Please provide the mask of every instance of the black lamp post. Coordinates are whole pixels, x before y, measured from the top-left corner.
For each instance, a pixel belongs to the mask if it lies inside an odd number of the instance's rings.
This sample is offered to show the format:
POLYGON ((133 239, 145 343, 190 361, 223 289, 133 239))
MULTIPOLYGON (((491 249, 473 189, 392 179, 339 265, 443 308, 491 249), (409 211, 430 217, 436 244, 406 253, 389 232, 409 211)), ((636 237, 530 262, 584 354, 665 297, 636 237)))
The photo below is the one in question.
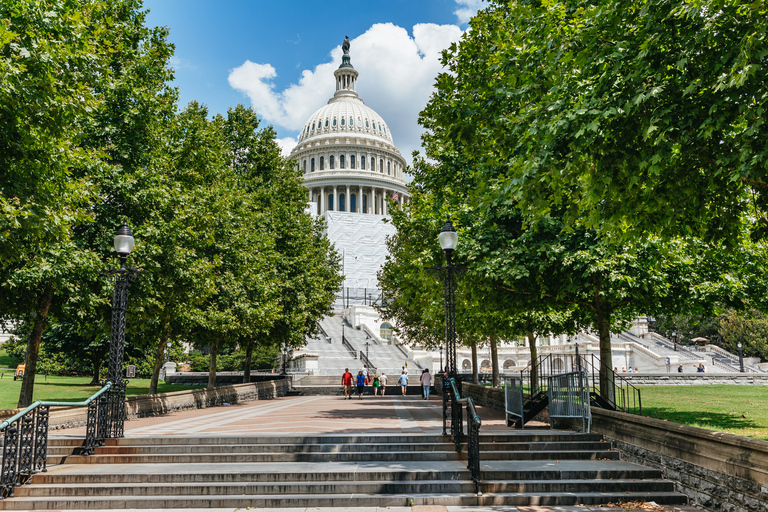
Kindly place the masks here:
POLYGON ((113 300, 109 360, 107 380, 113 383, 108 393, 109 413, 107 437, 117 438, 124 437, 125 405, 125 388, 128 381, 123 379, 123 374, 122 370, 124 355, 127 302, 127 293, 130 282, 135 280, 140 271, 126 267, 127 258, 134 247, 134 238, 131 230, 125 220, 114 238, 114 248, 120 258, 120 268, 109 270, 115 277, 115 286, 113 300))
POLYGON ((444 281, 445 317, 446 361, 446 365, 445 369, 452 378, 457 374, 456 362, 455 329, 455 272, 456 268, 452 263, 452 255, 458 243, 458 236, 449 218, 439 234, 439 243, 446 257, 446 265, 443 269, 444 281))
POLYGON ((674 351, 677 351, 677 343, 678 337, 676 332, 673 332, 671 337, 674 345, 674 351))
POLYGON ((366 361, 369 362, 369 348, 370 344, 368 340, 367 339, 365 343, 366 351, 366 361))
POLYGON ((743 356, 742 345, 740 341, 737 345, 739 358, 740 372, 744 374, 744 367, 743 356))

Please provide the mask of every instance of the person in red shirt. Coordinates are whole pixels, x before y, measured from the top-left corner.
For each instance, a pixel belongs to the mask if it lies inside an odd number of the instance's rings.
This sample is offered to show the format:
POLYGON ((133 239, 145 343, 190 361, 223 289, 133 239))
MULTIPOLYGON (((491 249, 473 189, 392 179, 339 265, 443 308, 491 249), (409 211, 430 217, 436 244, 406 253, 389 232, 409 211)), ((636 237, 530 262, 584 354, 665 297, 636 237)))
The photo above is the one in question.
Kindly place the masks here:
POLYGON ((353 376, 346 367, 345 372, 342 376, 342 384, 344 392, 345 399, 351 399, 352 382, 353 376))

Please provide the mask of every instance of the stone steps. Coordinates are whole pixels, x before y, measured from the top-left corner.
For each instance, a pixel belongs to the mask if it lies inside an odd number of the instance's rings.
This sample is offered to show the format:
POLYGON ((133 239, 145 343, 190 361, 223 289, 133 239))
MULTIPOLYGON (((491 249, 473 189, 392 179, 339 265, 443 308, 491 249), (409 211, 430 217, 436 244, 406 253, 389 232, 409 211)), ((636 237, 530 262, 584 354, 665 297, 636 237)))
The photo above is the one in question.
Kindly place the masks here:
POLYGON ((601 504, 635 499, 663 504, 686 504, 685 496, 673 492, 673 483, 662 479, 661 472, 619 460, 619 454, 598 435, 561 431, 529 431, 486 433, 481 435, 481 495, 475 494, 476 488, 466 464, 466 444, 458 454, 448 436, 432 434, 285 435, 175 436, 136 437, 109 441, 92 456, 69 455, 83 440, 51 439, 49 458, 62 464, 34 476, 29 484, 16 489, 16 496, 0 501, 0 510, 99 510, 132 509, 339 507, 355 508, 419 505, 488 506, 601 504))
MULTIPOLYGON (((142 495, 149 496, 167 496, 178 494, 186 496, 282 494, 290 495, 301 494, 374 494, 475 493, 474 483, 468 479, 457 481, 437 479, 435 480, 399 481, 380 480, 339 482, 334 480, 322 482, 267 482, 261 483, 245 482, 233 483, 229 482, 155 483, 126 484, 120 483, 89 483, 88 488, 83 488, 81 483, 60 483, 30 486, 17 489, 16 496, 37 497, 74 496, 85 497, 106 497, 142 495)), ((674 492, 673 482, 666 480, 656 480, 651 486, 647 480, 610 480, 586 481, 580 480, 541 481, 531 480, 492 481, 482 484, 483 493, 528 493, 633 492, 674 492)))
MULTIPOLYGON (((603 504, 618 500, 629 501, 653 501, 659 504, 681 504, 679 493, 652 492, 592 493, 490 493, 479 496, 469 493, 436 493, 421 493, 384 495, 380 494, 309 494, 289 495, 271 494, 267 495, 149 496, 76 498, 68 499, 58 497, 34 499, 35 510, 74 510, 107 509, 242 508, 343 507, 371 507, 435 505, 474 506, 523 506, 533 504, 546 506, 591 505, 603 504)), ((5 499, 1 504, 3 510, 29 510, 30 502, 19 498, 5 499)))

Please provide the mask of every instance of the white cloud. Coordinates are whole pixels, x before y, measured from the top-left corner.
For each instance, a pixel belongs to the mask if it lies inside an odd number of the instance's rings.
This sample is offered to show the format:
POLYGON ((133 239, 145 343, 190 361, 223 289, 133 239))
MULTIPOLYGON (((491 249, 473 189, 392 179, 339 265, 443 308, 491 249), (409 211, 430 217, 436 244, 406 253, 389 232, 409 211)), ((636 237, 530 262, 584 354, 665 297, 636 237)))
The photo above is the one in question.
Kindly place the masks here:
POLYGON ((288 157, 293 148, 297 145, 297 139, 290 137, 281 138, 276 140, 277 145, 280 147, 282 156, 288 157))
MULTIPOLYGON (((419 113, 425 106, 433 90, 434 79, 441 70, 440 52, 459 39, 463 31, 456 25, 420 24, 413 27, 413 37, 403 28, 390 23, 372 25, 367 31, 351 41, 351 61, 359 73, 357 91, 366 104, 378 112, 388 124, 396 144, 409 163, 411 151, 419 148, 422 130, 417 122, 419 113)), ((269 64, 258 64, 248 61, 230 72, 229 84, 249 97, 255 111, 269 123, 298 132, 311 114, 324 105, 333 94, 335 87, 333 72, 341 63, 341 46, 332 49, 330 62, 317 65, 313 70, 304 70, 299 81, 282 91, 276 91, 271 81, 276 75, 276 69, 269 64)), ((282 139, 280 147, 288 147, 287 139, 282 139)))
POLYGON ((468 23, 470 19, 476 14, 478 10, 482 8, 484 0, 454 0, 460 7, 454 13, 457 17, 460 24, 468 23))

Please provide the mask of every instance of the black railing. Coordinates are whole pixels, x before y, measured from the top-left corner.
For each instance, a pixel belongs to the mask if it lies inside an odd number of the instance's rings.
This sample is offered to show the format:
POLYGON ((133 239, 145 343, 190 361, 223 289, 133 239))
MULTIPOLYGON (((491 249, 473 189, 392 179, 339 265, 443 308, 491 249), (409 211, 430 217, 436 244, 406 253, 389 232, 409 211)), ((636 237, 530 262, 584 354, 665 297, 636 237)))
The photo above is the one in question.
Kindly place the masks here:
POLYGON ((362 361, 369 371, 376 372, 377 368, 372 364, 368 358, 363 352, 364 351, 360 351, 359 354, 359 359, 362 361))
POLYGON ((342 345, 346 348, 353 358, 357 359, 358 355, 357 350, 354 348, 352 346, 343 334, 342 337, 342 345))
POLYGON ((622 375, 613 371, 609 366, 603 364, 595 354, 584 355, 566 354, 549 354, 544 356, 540 356, 520 372, 522 381, 524 400, 528 404, 546 395, 548 388, 548 378, 553 376, 576 371, 585 371, 589 376, 590 393, 594 399, 594 405, 605 408, 636 414, 642 414, 642 408, 640 390, 634 386, 622 375), (606 382, 601 386, 600 373, 601 366, 606 377, 606 382))
POLYGON ((462 404, 466 404, 467 422, 467 467, 470 471, 476 488, 477 495, 481 495, 480 478, 480 448, 479 435, 482 422, 476 411, 472 397, 462 398, 459 387, 461 383, 455 379, 445 377, 449 385, 443 388, 450 388, 451 411, 452 415, 451 429, 457 453, 461 451, 461 443, 463 436, 463 415, 462 404))
POLYGON ((106 393, 113 385, 108 381, 103 388, 87 400, 79 403, 66 402, 36 401, 28 407, 0 424, 0 430, 4 434, 3 448, 2 471, 0 475, 1 498, 13 497, 15 487, 24 484, 35 474, 46 471, 49 414, 51 406, 88 406, 88 413, 86 438, 82 452, 87 455, 92 454, 94 449, 104 443, 105 438, 109 436, 109 404, 106 393))

